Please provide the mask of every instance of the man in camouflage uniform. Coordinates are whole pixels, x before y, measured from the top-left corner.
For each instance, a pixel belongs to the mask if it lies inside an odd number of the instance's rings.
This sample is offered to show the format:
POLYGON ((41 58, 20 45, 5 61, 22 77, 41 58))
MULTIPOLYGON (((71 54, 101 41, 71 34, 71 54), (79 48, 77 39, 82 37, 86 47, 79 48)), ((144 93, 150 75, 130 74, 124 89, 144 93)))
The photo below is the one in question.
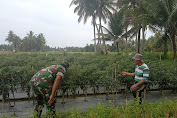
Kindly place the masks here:
POLYGON ((55 98, 54 100, 55 93, 59 85, 60 81, 64 76, 65 72, 68 70, 69 66, 70 65, 66 62, 63 63, 59 65, 53 65, 44 69, 43 69, 35 74, 30 81, 34 95, 37 101, 37 105, 36 105, 34 110, 37 111, 39 117, 41 116, 42 110, 44 106, 44 102, 46 104, 48 112, 50 115, 55 116, 55 98))

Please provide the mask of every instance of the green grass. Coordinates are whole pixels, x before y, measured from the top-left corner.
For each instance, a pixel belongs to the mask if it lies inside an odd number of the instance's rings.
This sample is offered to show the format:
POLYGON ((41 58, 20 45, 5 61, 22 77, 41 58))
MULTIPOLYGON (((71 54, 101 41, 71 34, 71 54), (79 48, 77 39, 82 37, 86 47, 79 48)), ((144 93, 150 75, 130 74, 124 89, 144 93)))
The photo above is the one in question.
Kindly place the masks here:
MULTIPOLYGON (((66 112, 62 112, 62 113, 59 111, 56 112, 56 118, 177 118, 177 101, 167 100, 165 101, 159 101, 152 103, 145 103, 141 105, 138 104, 138 102, 130 102, 123 106, 117 106, 115 107, 111 102, 109 106, 106 106, 102 103, 98 103, 95 108, 91 107, 90 108, 87 112, 84 112, 84 113, 77 110, 75 109, 77 108, 70 108, 70 110, 66 112)), ((42 118, 49 118, 51 117, 45 114, 42 114, 42 118)), ((24 117, 28 118, 31 118, 33 113, 29 113, 29 114, 24 117)), ((10 118, 10 117, 3 115, 3 118, 10 118)))
MULTIPOLYGON (((124 106, 116 106, 116 107, 112 104, 108 107, 101 103, 98 103, 95 108, 90 108, 87 112, 83 113, 80 112, 75 109, 72 109, 68 112, 63 113, 57 112, 57 117, 60 118, 170 118, 176 118, 177 116, 177 101, 174 101, 168 100, 166 101, 160 101, 153 103, 146 103, 142 105, 139 105, 138 102, 133 102, 129 103, 124 106)), ((42 116, 45 117, 47 116, 42 116)))

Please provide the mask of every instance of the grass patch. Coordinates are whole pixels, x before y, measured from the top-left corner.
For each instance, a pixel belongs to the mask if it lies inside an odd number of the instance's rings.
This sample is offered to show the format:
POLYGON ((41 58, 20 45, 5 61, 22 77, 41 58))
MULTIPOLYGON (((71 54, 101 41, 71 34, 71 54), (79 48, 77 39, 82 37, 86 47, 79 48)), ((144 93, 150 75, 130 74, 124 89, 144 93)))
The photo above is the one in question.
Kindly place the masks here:
MULTIPOLYGON (((69 111, 61 113, 58 111, 57 110, 56 117, 59 118, 176 118, 177 116, 177 101, 167 100, 165 101, 159 101, 152 103, 146 103, 141 105, 136 102, 130 102, 123 106, 114 106, 111 102, 109 106, 106 106, 102 103, 97 103, 97 104, 94 109, 92 106, 88 111, 83 113, 77 110, 75 109, 77 108, 71 108, 69 111)), ((50 118, 50 116, 44 115, 43 113, 42 118, 50 118)), ((3 116, 7 118, 9 117, 3 116)), ((27 118, 29 118, 28 116, 27 118)))

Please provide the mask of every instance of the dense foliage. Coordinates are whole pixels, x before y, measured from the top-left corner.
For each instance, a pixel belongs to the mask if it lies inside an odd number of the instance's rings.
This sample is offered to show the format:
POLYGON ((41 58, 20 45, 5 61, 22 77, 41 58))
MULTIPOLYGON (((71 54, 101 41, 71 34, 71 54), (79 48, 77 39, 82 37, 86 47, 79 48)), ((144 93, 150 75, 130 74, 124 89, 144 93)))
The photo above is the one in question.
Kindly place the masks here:
MULTIPOLYGON (((30 90, 29 81, 35 73, 44 68, 51 65, 60 64, 64 60, 70 62, 70 67, 66 74, 65 79, 61 83, 59 89, 65 92, 69 89, 75 91, 79 87, 84 91, 86 91, 89 84, 93 89, 94 94, 98 90, 100 86, 104 87, 107 92, 116 90, 118 87, 123 86, 130 87, 134 81, 132 77, 126 76, 122 76, 120 73, 123 71, 134 72, 135 66, 134 62, 133 62, 132 58, 134 54, 122 56, 122 54, 118 55, 111 52, 109 56, 103 55, 96 55, 93 53, 33 53, 18 53, 12 54, 2 53, 0 57, 1 62, 0 65, 0 94, 4 94, 4 97, 7 97, 8 93, 12 92, 13 93, 17 87, 21 87, 24 91, 25 89, 27 93, 30 97, 30 90)), ((173 55, 169 54, 169 60, 163 60, 159 53, 144 53, 144 59, 145 63, 149 66, 150 69, 149 88, 157 84, 160 89, 173 89, 177 87, 176 85, 177 81, 176 75, 177 71, 177 64, 172 61, 172 56, 173 55)))

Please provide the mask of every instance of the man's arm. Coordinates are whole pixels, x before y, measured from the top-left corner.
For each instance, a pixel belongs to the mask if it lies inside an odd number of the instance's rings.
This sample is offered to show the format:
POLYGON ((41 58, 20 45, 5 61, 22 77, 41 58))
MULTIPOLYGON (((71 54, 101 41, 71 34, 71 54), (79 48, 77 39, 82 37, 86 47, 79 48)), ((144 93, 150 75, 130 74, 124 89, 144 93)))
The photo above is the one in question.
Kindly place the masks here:
POLYGON ((135 74, 134 73, 122 72, 121 72, 123 76, 127 75, 131 76, 135 76, 135 74))
POLYGON ((145 80, 141 80, 141 81, 133 85, 132 85, 130 89, 132 90, 132 89, 145 83, 145 80))
POLYGON ((52 94, 51 92, 50 101, 49 99, 48 104, 52 104, 54 101, 54 96, 59 85, 62 77, 60 76, 62 75, 57 75, 52 88, 52 94))
POLYGON ((141 85, 145 83, 145 80, 142 80, 134 85, 138 86, 141 85))

